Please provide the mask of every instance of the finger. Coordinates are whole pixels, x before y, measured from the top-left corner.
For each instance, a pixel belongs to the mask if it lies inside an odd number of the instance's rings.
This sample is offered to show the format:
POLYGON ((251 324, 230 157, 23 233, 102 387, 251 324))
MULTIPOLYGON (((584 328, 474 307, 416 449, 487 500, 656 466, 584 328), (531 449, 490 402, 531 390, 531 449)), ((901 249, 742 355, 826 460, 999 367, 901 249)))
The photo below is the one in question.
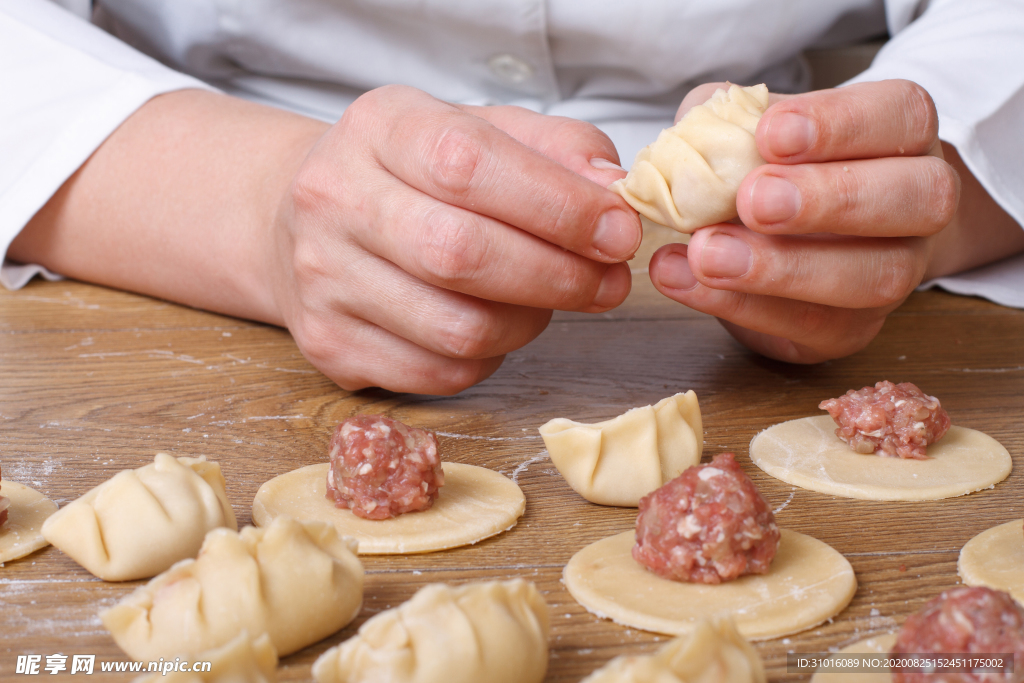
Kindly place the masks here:
POLYGON ((484 300, 430 285, 410 275, 390 262, 372 255, 346 264, 344 277, 329 281, 330 290, 320 292, 336 303, 332 308, 336 312, 367 321, 432 352, 452 358, 485 359, 502 355, 519 348, 536 338, 546 328, 551 316, 551 310, 512 305, 484 300), (363 296, 351 297, 352 288, 362 286, 363 296), (380 287, 366 287, 366 283, 388 283, 380 287))
POLYGON ((432 352, 371 323, 338 313, 324 316, 306 317, 289 327, 303 355, 319 370, 344 389, 353 391, 369 387, 380 387, 391 391, 441 395, 455 394, 485 379, 496 371, 504 356, 482 359, 465 359, 451 358, 432 352))
POLYGON ((811 92, 786 99, 770 106, 760 120, 755 136, 761 156, 769 163, 789 164, 882 157, 925 155, 936 145, 938 126, 937 112, 931 98, 923 88, 906 79, 853 84, 842 88, 811 92))
POLYGON ((625 176, 618 153, 608 136, 592 124, 565 117, 543 115, 521 107, 511 106, 473 107, 463 105, 462 109, 484 119, 510 135, 515 139, 580 175, 603 187, 625 176))
POLYGON ((854 353, 866 347, 875 336, 866 336, 855 344, 849 344, 847 349, 840 353, 828 352, 787 338, 749 329, 719 317, 719 323, 739 342, 756 353, 773 359, 791 363, 806 364, 815 364, 854 353))
POLYGON ((471 211, 445 204, 404 185, 382 173, 370 190, 379 200, 365 222, 357 227, 356 239, 366 250, 392 262, 411 275, 433 285, 475 297, 522 306, 553 309, 600 312, 619 305, 629 293, 631 282, 626 264, 602 264, 564 250, 537 237, 471 211))
MULTIPOLYGON (((691 109, 695 106, 706 103, 714 94, 717 89, 728 90, 732 84, 728 82, 711 82, 699 85, 689 91, 682 101, 676 113, 675 118, 676 123, 691 109)), ((793 95, 769 93, 769 105, 770 105, 788 98, 793 97, 793 95)))
POLYGON ((937 157, 923 156, 902 159, 890 158, 811 164, 761 166, 749 174, 740 185, 737 196, 737 210, 744 224, 758 232, 777 234, 801 234, 827 231, 834 234, 868 236, 930 236, 942 230, 954 217, 959 200, 960 185, 958 176, 951 166, 937 157))
POLYGON ((374 132, 375 160, 405 183, 442 202, 497 219, 585 257, 605 262, 619 262, 631 257, 640 243, 641 231, 638 215, 618 196, 521 143, 484 120, 408 87, 392 86, 372 91, 347 110, 345 124, 374 132))
POLYGON ((688 264, 696 279, 711 288, 744 293, 777 297, 844 308, 872 308, 899 305, 920 282, 926 263, 927 242, 922 238, 853 238, 824 235, 804 236, 765 236, 733 224, 720 224, 696 231, 688 245, 688 264))
POLYGON ((848 309, 769 296, 713 289, 702 284, 690 271, 686 245, 668 245, 657 251, 651 261, 650 276, 653 284, 664 295, 691 308, 718 317, 738 340, 766 356, 794 363, 814 363, 851 354, 865 347, 878 333, 890 308, 872 309, 848 309))

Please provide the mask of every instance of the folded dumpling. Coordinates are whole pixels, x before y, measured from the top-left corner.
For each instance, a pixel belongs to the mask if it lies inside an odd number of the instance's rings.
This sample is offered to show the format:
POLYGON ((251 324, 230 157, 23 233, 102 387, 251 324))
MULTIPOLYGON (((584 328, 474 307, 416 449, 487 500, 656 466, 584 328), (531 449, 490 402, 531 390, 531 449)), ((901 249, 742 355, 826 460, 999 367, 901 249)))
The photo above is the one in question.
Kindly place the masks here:
POLYGON ((206 461, 205 457, 175 457, 159 452, 152 463, 138 469, 122 471, 52 515, 41 528, 44 538, 98 577, 108 581, 121 581, 152 577, 176 562, 196 555, 207 532, 221 526, 237 531, 237 522, 225 492, 225 480, 217 463, 206 461))
POLYGON ((253 639, 245 630, 234 639, 222 647, 202 652, 191 658, 168 660, 157 663, 162 667, 159 672, 136 679, 133 683, 278 683, 276 668, 279 660, 268 634, 253 639), (192 670, 198 666, 200 670, 192 670))
POLYGON ((339 537, 333 526, 323 522, 302 522, 280 515, 266 528, 244 527, 240 533, 221 528, 209 532, 196 559, 181 561, 99 615, 103 623, 123 650, 136 660, 154 660, 195 654, 227 644, 245 629, 255 637, 267 633, 280 656, 288 655, 341 629, 357 615, 363 598, 363 569, 355 553, 356 541, 339 537))
POLYGON ((593 424, 578 423, 564 418, 553 419, 539 429, 553 463, 573 489, 589 501, 605 505, 636 507, 642 497, 679 475, 684 470, 699 463, 703 446, 703 434, 700 408, 693 390, 660 400, 656 405, 635 408, 611 420, 593 424))
POLYGON ((684 233, 692 233, 698 228, 737 217, 736 197, 739 184, 748 173, 765 162, 758 152, 754 136, 759 120, 768 106, 769 94, 766 85, 745 87, 731 85, 728 90, 718 89, 708 101, 689 110, 677 124, 662 131, 656 141, 639 152, 627 176, 609 186, 646 218, 684 233))
POLYGON ((622 656, 615 658, 580 683, 763 683, 767 680, 762 661, 756 650, 738 634, 733 623, 726 619, 699 622, 691 633, 669 642, 652 655, 622 656))
POLYGON ((324 653, 313 665, 313 676, 318 683, 478 683, 540 683, 545 676, 548 660, 549 615, 547 605, 533 583, 520 579, 510 581, 473 583, 458 587, 436 584, 425 586, 403 605, 376 615, 361 626, 357 635, 324 653))

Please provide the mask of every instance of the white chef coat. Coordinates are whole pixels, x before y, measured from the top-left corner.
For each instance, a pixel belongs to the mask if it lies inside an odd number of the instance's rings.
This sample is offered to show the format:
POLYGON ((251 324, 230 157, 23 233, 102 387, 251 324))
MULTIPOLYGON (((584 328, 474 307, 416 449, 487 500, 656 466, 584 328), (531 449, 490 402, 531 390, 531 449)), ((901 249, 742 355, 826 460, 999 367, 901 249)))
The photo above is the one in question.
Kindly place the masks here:
MULTIPOLYGON (((514 103, 540 112, 589 120, 609 134, 626 162, 670 122, 680 99, 691 86, 707 81, 766 82, 773 91, 798 92, 809 87, 808 72, 799 54, 806 48, 851 44, 889 32, 893 37, 859 81, 899 77, 918 81, 933 94, 940 116, 940 136, 954 145, 988 191, 1020 224, 1024 222, 1024 137, 1017 132, 1024 121, 1024 2, 1017 0, 775 0, 499 0, 100 0, 94 12, 88 0, 0 0, 0 248, 4 251, 18 231, 102 141, 139 106, 156 94, 189 87, 210 87, 333 122, 361 92, 390 82, 412 85, 448 101, 478 104, 514 103)), ((4 263, 0 278, 7 287, 21 286, 38 268, 4 263)))

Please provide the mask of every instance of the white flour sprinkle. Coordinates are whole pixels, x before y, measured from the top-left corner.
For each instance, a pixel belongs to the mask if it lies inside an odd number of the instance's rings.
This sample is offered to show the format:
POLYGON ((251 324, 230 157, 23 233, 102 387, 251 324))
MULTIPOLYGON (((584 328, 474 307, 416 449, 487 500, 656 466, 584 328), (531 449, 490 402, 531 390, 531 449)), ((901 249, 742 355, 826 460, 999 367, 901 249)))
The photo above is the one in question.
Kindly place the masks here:
POLYGON ((794 489, 790 494, 786 501, 781 505, 773 511, 773 514, 777 515, 788 506, 795 496, 796 490, 794 489))
POLYGON ((519 475, 526 471, 531 464, 547 459, 549 456, 547 451, 543 450, 537 455, 519 464, 513 472, 511 478, 513 482, 518 484, 518 479, 519 475))

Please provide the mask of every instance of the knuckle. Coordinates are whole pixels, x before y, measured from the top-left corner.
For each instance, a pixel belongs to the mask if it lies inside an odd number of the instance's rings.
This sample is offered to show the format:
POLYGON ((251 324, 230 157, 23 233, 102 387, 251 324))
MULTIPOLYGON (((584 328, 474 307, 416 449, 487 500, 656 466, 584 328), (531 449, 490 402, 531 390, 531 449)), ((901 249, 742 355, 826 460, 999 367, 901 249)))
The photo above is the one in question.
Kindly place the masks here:
POLYGON ((364 376, 360 369, 360 363, 351 361, 352 355, 343 334, 339 334, 338 328, 319 316, 305 315, 290 325, 290 331, 303 356, 315 367, 344 389, 352 391, 375 385, 371 379, 364 376))
POLYGON ((908 124, 911 131, 915 131, 921 136, 922 152, 926 151, 938 137, 938 117, 935 105, 928 91, 920 85, 911 81, 901 81, 904 92, 905 110, 909 118, 908 124))
POLYGON ((376 121, 385 105, 385 100, 390 96, 392 85, 367 91, 352 102, 344 111, 337 125, 341 129, 345 131, 354 131, 363 130, 366 123, 376 121))
POLYGON ((849 225, 856 223, 858 211, 860 207, 860 186, 858 180, 852 176, 856 174, 839 171, 834 174, 833 193, 829 201, 828 211, 838 224, 849 225))
POLYGON ((582 248, 588 243, 586 236, 581 224, 579 207, 573 194, 559 191, 551 193, 546 193, 545 200, 541 206, 541 215, 545 216, 550 227, 553 240, 568 248, 582 248))
POLYGON ((315 288, 315 283, 329 276, 329 267, 321 250, 314 244, 304 239, 294 245, 292 257, 292 267, 296 284, 301 292, 315 288))
POLYGON ((454 395, 474 385, 486 376, 483 360, 466 360, 458 359, 436 364, 431 368, 424 380, 424 384, 429 387, 429 393, 439 395, 454 395))
POLYGON ((487 247, 478 237, 477 232, 463 213, 456 210, 440 210, 427 222, 421 252, 421 262, 427 273, 436 283, 449 288, 456 288, 459 284, 474 278, 484 269, 487 255, 487 247))
POLYGON ((798 308, 794 313, 794 319, 793 330, 798 333, 793 335, 798 339, 816 340, 815 346, 821 346, 821 341, 827 340, 832 343, 844 338, 847 330, 841 328, 837 325, 835 310, 825 305, 809 303, 798 308))
POLYGON ((953 218, 958 208, 960 188, 958 176, 952 166, 941 160, 933 157, 926 157, 927 176, 925 180, 926 194, 924 205, 929 208, 931 227, 933 231, 938 231, 947 225, 953 218))
POLYGON ((493 356, 495 346, 501 339, 503 334, 498 323, 484 306, 472 300, 461 307, 457 314, 444 324, 441 329, 441 345, 444 355, 454 358, 465 359, 479 359, 493 356))
POLYGON ((552 302, 556 308, 564 310, 582 310, 591 306, 599 291, 605 273, 610 266, 598 265, 594 268, 587 264, 579 268, 580 262, 574 257, 572 265, 558 269, 559 276, 554 284, 552 302))
POLYGON ((891 305, 902 301, 913 291, 920 279, 916 269, 911 265, 909 257, 899 249, 896 258, 888 267, 880 268, 877 273, 874 287, 869 290, 874 294, 867 303, 870 306, 875 307, 891 305))
POLYGON ((336 199, 335 195, 338 185, 324 168, 316 164, 304 164, 295 176, 289 188, 288 199, 297 214, 317 215, 321 213, 325 207, 334 203, 336 199))
POLYGON ((582 141, 586 145, 592 147, 599 153, 613 153, 617 159, 614 143, 605 133, 591 123, 566 117, 559 117, 554 130, 556 140, 567 140, 582 141))
POLYGON ((486 171, 485 142, 481 133, 475 129, 462 126, 442 125, 432 145, 430 156, 430 162, 436 187, 450 198, 462 199, 469 195, 479 181, 479 176, 486 171))

